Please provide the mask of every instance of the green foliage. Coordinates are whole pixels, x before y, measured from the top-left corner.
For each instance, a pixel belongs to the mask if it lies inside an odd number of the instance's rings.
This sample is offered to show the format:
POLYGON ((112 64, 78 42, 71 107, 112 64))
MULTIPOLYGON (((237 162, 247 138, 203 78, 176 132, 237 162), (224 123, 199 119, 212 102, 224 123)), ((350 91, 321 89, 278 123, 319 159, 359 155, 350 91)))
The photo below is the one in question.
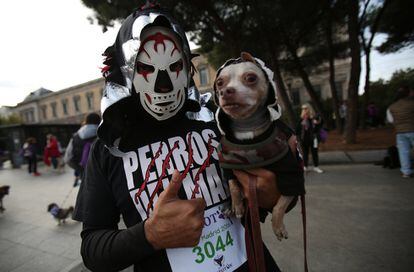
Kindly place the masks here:
POLYGON ((378 47, 378 50, 383 53, 388 53, 395 52, 405 47, 409 46, 413 46, 414 42, 414 22, 413 18, 414 4, 414 0, 398 0, 396 1, 391 1, 388 8, 385 11, 383 15, 382 21, 379 27, 378 31, 388 35, 386 40, 378 47))
POLYGON ((377 81, 371 83, 371 101, 379 108, 381 117, 385 119, 385 114, 386 110, 393 102, 395 98, 396 91, 402 86, 406 85, 412 88, 414 87, 414 68, 409 68, 405 70, 399 70, 393 73, 392 77, 389 81, 385 81, 381 79, 377 81))
MULTIPOLYGON (((200 46, 199 52, 207 55, 210 62, 216 67, 220 66, 227 58, 239 56, 241 51, 247 51, 269 63, 273 56, 280 57, 286 49, 285 44, 287 36, 295 49, 308 48, 303 54, 302 59, 305 67, 311 69, 327 59, 326 46, 322 24, 329 6, 333 12, 333 21, 337 24, 344 23, 344 16, 339 5, 343 1, 319 0, 292 0, 288 1, 284 0, 277 1, 269 0, 262 1, 242 0, 230 0, 226 1, 210 0, 159 0, 160 5, 170 10, 186 31, 191 33, 191 40, 200 46)), ((95 11, 95 22, 102 25, 104 29, 113 25, 114 20, 122 20, 133 11, 145 4, 145 1, 115 0, 108 1, 102 0, 82 0, 85 5, 95 11)), ((285 58, 283 62, 285 70, 295 73, 289 55, 284 54, 285 58)), ((344 43, 338 45, 336 52, 344 52, 344 43)))
POLYGON ((21 124, 22 122, 19 116, 15 114, 13 114, 7 117, 4 117, 0 116, 0 125, 6 125, 21 124))

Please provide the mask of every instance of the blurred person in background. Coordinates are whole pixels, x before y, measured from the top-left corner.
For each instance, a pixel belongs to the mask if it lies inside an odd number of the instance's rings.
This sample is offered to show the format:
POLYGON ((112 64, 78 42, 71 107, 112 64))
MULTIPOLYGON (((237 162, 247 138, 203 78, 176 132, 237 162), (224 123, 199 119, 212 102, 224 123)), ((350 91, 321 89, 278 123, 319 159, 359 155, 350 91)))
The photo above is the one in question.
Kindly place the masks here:
POLYGON ((46 146, 44 150, 44 161, 47 166, 53 165, 53 169, 57 169, 59 165, 59 159, 61 155, 59 144, 57 139, 54 135, 50 134, 49 134, 45 137, 47 137, 46 146))
POLYGON ((378 108, 375 104, 375 103, 371 101, 368 105, 367 108, 367 122, 368 126, 372 128, 376 128, 378 125, 379 112, 378 108))
POLYGON ((34 176, 38 176, 41 174, 37 172, 37 155, 38 149, 37 142, 36 138, 32 137, 29 137, 25 142, 23 146, 22 151, 24 159, 27 161, 28 165, 28 172, 31 176, 32 173, 34 176))
POLYGON ((315 114, 313 107, 308 103, 302 105, 301 118, 299 123, 297 127, 297 134, 300 140, 303 152, 305 168, 305 171, 312 170, 317 173, 323 173, 323 170, 319 168, 318 146, 320 141, 319 137, 319 133, 322 127, 323 122, 320 116, 315 114), (309 168, 308 164, 309 160, 309 151, 311 151, 314 168, 309 168))
POLYGON ((70 167, 74 169, 75 180, 73 186, 76 187, 82 179, 84 170, 86 166, 90 148, 93 141, 96 139, 98 126, 101 120, 100 116, 96 113, 91 113, 86 116, 80 129, 74 134, 69 143, 66 149, 64 160, 70 167))
POLYGON ((346 123, 347 110, 347 106, 346 101, 343 101, 340 106, 339 109, 339 115, 341 127, 340 128, 340 132, 343 134, 346 123))
POLYGON ((411 153, 414 146, 414 90, 409 88, 408 86, 404 86, 398 89, 393 105, 392 103, 387 113, 387 117, 388 121, 393 123, 396 131, 396 139, 401 167, 402 178, 408 178, 413 177, 413 171, 411 159, 411 153))

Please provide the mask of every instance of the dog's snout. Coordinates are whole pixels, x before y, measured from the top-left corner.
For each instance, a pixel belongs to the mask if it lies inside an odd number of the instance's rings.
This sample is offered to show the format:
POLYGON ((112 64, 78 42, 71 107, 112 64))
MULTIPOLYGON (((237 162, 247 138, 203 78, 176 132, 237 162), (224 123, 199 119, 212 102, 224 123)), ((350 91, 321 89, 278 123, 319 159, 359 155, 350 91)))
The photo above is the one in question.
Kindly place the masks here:
POLYGON ((224 88, 219 92, 220 96, 225 97, 227 97, 233 95, 236 91, 236 89, 232 87, 226 87, 228 88, 224 88))

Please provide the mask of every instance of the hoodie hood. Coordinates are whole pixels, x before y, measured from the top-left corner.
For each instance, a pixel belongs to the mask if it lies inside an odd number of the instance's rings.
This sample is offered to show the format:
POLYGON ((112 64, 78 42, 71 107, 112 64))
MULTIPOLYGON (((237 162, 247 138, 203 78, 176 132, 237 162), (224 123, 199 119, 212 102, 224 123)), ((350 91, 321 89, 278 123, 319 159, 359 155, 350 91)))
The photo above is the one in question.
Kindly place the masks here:
MULTIPOLYGON (((263 71, 268 82, 268 86, 269 90, 266 104, 268 112, 269 112, 271 121, 275 121, 281 117, 282 111, 280 106, 277 102, 277 95, 275 82, 273 81, 274 75, 273 71, 268 68, 263 61, 257 58, 252 57, 249 53, 242 52, 240 58, 227 60, 217 71, 216 76, 216 80, 224 68, 230 65, 248 61, 255 64, 263 71)), ((229 117, 218 107, 215 115, 219 130, 223 135, 227 134, 225 132, 228 128, 229 117)), ((214 83, 214 100, 217 106, 219 106, 219 104, 216 90, 216 86, 214 83)))
MULTIPOLYGON (((149 8, 139 9, 126 18, 119 31, 115 42, 112 46, 108 47, 103 54, 106 58, 104 62, 105 66, 102 70, 103 74, 106 79, 101 102, 102 122, 98 129, 98 137, 104 142, 107 147, 112 147, 119 143, 124 128, 131 125, 131 115, 140 115, 134 119, 150 118, 144 113, 141 115, 140 111, 139 98, 133 86, 136 59, 141 45, 141 33, 146 27, 153 26, 160 26, 169 28, 176 34, 181 44, 185 62, 188 68, 188 78, 187 87, 185 93, 185 102, 181 111, 186 112, 198 112, 200 109, 200 95, 192 80, 193 68, 191 61, 192 56, 188 41, 183 30, 167 11, 157 7, 151 7, 149 8)), ((158 122, 154 118, 153 122, 158 122)))
POLYGON ((88 124, 83 126, 78 130, 77 134, 79 135, 80 139, 84 140, 87 139, 91 138, 96 137, 97 133, 98 125, 92 124, 88 124))

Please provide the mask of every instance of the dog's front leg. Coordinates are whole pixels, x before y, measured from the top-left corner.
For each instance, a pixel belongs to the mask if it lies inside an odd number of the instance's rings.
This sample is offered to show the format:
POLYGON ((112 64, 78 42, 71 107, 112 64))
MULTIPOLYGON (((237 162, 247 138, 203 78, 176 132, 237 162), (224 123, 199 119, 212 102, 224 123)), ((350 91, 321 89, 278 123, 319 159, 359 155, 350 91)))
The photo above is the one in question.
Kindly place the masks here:
POLYGON ((236 179, 230 179, 229 182, 229 186, 231 197, 231 209, 227 211, 226 212, 227 215, 232 215, 234 214, 237 218, 241 218, 244 215, 245 209, 244 205, 242 192, 238 182, 236 179))
POLYGON ((280 241, 284 238, 286 239, 288 238, 288 234, 285 228, 283 221, 284 216, 287 208, 293 199, 295 197, 291 196, 287 196, 281 195, 277 203, 274 207, 272 213, 272 228, 278 240, 280 241))

